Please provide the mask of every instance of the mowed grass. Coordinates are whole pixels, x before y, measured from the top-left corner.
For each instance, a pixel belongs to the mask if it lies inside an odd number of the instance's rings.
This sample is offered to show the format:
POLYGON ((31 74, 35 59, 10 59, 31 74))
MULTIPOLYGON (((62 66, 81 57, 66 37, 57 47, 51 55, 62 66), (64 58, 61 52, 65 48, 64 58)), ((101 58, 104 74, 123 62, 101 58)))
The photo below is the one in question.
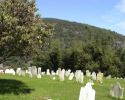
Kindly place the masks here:
MULTIPOLYGON (((87 78, 84 79, 84 83, 82 84, 78 83, 74 80, 70 81, 67 79, 63 82, 60 82, 58 78, 55 79, 57 80, 52 80, 52 77, 48 76, 44 76, 40 79, 35 78, 23 77, 10 75, 0 74, 0 100, 44 100, 46 99, 42 99, 46 97, 53 99, 51 100, 78 100, 79 96, 79 94, 81 86, 84 86, 89 79, 87 78)), ((104 79, 104 82, 101 84, 97 82, 93 82, 95 83, 93 87, 96 91, 96 100, 117 100, 115 99, 110 97, 109 94, 109 89, 111 84, 113 84, 118 81, 120 82, 121 86, 125 88, 125 80, 118 79, 120 80, 114 79, 104 79)), ((123 99, 124 100, 125 100, 125 94, 123 99)))

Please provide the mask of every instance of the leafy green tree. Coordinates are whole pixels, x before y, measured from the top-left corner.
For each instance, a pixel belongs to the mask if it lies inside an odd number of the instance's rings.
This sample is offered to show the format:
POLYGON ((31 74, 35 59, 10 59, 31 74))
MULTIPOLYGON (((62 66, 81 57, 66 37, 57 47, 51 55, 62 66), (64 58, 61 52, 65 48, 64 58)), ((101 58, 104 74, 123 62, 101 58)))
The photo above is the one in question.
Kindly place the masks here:
POLYGON ((30 58, 35 54, 37 54, 40 49, 43 48, 43 44, 47 44, 46 41, 47 37, 50 36, 52 32, 50 28, 51 28, 51 26, 45 25, 42 21, 39 15, 37 15, 37 10, 35 4, 35 0, 1 0, 0 3, 0 57, 2 57, 4 62, 8 57, 13 56, 24 56, 26 61, 29 57, 30 58))

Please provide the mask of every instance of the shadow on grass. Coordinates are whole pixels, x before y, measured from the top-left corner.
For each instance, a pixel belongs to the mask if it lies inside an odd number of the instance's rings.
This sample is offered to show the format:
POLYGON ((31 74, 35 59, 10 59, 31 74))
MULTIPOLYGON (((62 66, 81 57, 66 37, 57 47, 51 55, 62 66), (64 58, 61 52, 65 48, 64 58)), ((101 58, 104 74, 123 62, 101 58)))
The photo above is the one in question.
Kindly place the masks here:
POLYGON ((30 88, 26 85, 26 84, 20 81, 12 79, 0 79, 0 94, 11 94, 12 93, 16 95, 22 94, 26 94, 31 93, 31 91, 35 90, 30 88))

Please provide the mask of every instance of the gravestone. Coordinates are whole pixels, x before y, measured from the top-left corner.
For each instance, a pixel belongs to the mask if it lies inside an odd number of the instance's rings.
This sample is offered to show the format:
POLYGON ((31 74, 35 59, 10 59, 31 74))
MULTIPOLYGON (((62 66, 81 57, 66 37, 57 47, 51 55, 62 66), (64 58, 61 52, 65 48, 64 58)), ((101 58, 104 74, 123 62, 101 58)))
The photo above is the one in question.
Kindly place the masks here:
POLYGON ((75 74, 76 82, 80 82, 79 81, 81 70, 76 70, 75 74))
POLYGON ((41 74, 41 67, 38 67, 38 72, 36 73, 41 74))
POLYGON ((3 68, 3 63, 1 63, 0 66, 0 68, 3 68))
POLYGON ((82 83, 83 83, 83 80, 84 76, 83 72, 81 72, 80 77, 80 78, 79 82, 82 83))
POLYGON ((74 75, 73 71, 69 76, 69 78, 67 79, 72 80, 74 76, 74 75))
POLYGON ((5 74, 10 74, 15 75, 15 73, 14 69, 10 68, 12 69, 7 69, 5 70, 5 74))
POLYGON ((64 74, 65 76, 65 69, 62 69, 61 73, 60 71, 59 73, 59 77, 60 81, 64 81, 65 79, 64 74))
POLYGON ((92 79, 92 80, 96 80, 96 73, 94 72, 92 72, 92 77, 91 75, 92 79))
POLYGON ((84 74, 83 73, 81 70, 76 70, 75 74, 76 82, 83 83, 84 74))
POLYGON ((32 72, 32 67, 28 67, 28 70, 26 70, 26 75, 27 73, 29 77, 32 78, 33 77, 32 72))
POLYGON ((123 89, 118 81, 117 83, 111 86, 110 89, 110 94, 111 96, 116 98, 119 99, 123 99, 123 97, 124 87, 123 89))
POLYGON ((53 76, 57 75, 56 74, 52 69, 51 74, 53 76))
POLYGON ((81 87, 80 91, 79 100, 95 100, 95 93, 96 93, 94 89, 92 87, 93 83, 89 82, 84 86, 86 87, 81 87))
POLYGON ((0 64, 0 73, 4 73, 3 66, 3 64, 0 64))
POLYGON ((88 70, 86 70, 86 75, 87 77, 91 77, 91 72, 88 70))
POLYGON ((69 76, 71 72, 71 70, 69 69, 65 72, 65 76, 68 77, 69 77, 69 76))
POLYGON ((103 73, 99 72, 97 75, 97 81, 100 81, 98 82, 103 83, 103 73))
POLYGON ((58 74, 59 76, 61 72, 61 68, 58 68, 58 74))
POLYGON ((37 70, 36 66, 32 66, 31 71, 31 72, 33 76, 37 76, 37 70))
POLYGON ((47 68, 46 75, 50 75, 50 70, 48 69, 47 68))
POLYGON ((20 76, 21 76, 21 68, 17 68, 16 70, 16 74, 20 76))

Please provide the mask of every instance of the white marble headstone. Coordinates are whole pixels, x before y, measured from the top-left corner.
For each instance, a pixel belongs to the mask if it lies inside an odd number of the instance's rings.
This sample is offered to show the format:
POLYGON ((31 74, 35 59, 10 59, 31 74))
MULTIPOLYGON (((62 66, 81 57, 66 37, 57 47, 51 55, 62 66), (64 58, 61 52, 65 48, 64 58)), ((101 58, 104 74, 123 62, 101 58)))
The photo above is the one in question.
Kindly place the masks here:
POLYGON ((50 70, 48 69, 47 68, 46 75, 50 75, 50 70))
POLYGON ((41 74, 41 67, 38 67, 38 72, 36 73, 41 74))
POLYGON ((64 74, 65 76, 65 69, 61 69, 63 70, 59 73, 59 77, 60 81, 64 81, 65 79, 64 74))
POLYGON ((82 71, 80 70, 76 70, 75 75, 76 81, 80 83, 83 83, 84 75, 82 71))
POLYGON ((96 93, 94 89, 92 87, 93 83, 88 82, 85 87, 81 87, 79 98, 79 100, 95 100, 95 93, 96 93))
POLYGON ((10 68, 12 69, 7 69, 5 70, 5 74, 10 74, 15 75, 15 73, 14 69, 10 68))

